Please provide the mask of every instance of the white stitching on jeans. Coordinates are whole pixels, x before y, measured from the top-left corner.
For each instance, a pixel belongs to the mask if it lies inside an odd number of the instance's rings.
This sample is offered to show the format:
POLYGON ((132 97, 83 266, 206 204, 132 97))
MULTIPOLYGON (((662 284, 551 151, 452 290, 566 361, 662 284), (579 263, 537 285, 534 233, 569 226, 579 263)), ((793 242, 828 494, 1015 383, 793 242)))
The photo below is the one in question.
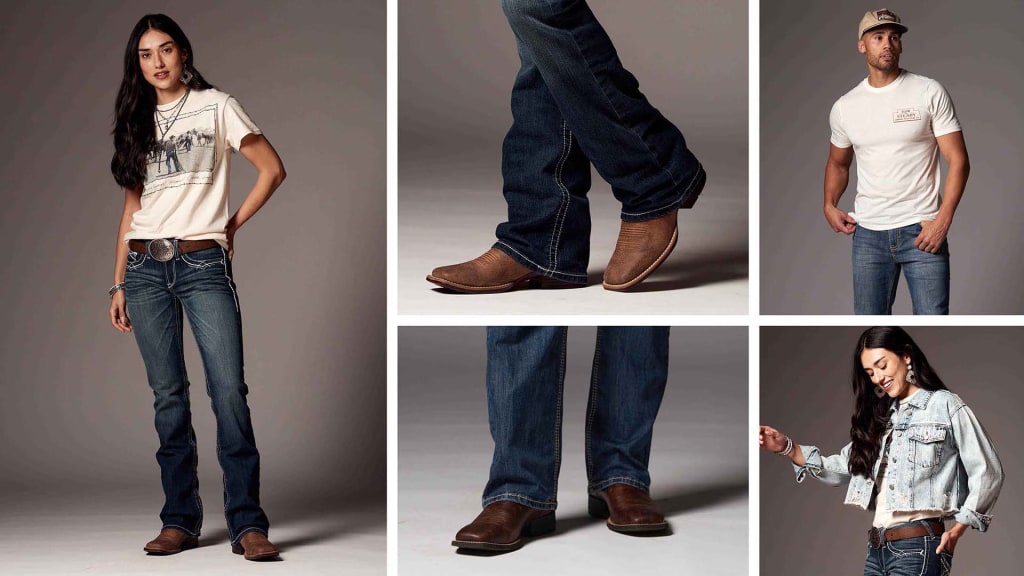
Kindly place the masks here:
POLYGON ((643 212, 635 213, 622 212, 622 215, 634 217, 641 216, 666 209, 674 204, 679 203, 686 194, 692 191, 693 187, 699 176, 705 172, 703 168, 702 164, 698 163, 698 169, 684 191, 673 201, 667 204, 657 208, 643 212))
POLYGON ((563 149, 557 165, 554 177, 555 184, 561 192, 562 197, 556 217, 549 249, 549 262, 553 269, 557 269, 558 257, 558 248, 571 197, 567 189, 561 179, 562 171, 570 153, 572 144, 572 133, 566 129, 566 124, 563 118, 562 125, 562 133, 563 149))
POLYGON ((552 274, 556 274, 573 277, 586 279, 586 274, 576 274, 552 270, 539 265, 506 243, 500 240, 495 243, 504 246, 521 257, 533 266, 538 269, 545 272, 551 272, 552 274))

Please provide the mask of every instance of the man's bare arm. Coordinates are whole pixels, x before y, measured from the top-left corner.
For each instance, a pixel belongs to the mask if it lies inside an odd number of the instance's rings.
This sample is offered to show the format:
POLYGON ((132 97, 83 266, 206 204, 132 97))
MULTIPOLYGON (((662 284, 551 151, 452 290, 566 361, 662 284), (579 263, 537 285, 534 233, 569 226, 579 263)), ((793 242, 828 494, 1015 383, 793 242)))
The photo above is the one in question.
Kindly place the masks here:
POLYGON ((825 170, 824 191, 824 211, 826 219, 833 231, 837 233, 841 232, 848 235, 854 233, 856 221, 847 213, 837 208, 840 198, 848 186, 849 176, 849 170, 854 157, 853 147, 841 148, 830 143, 830 150, 825 170))
POLYGON ((934 254, 940 249, 945 240, 955 212, 964 192, 970 171, 970 163, 962 133, 959 131, 941 136, 936 139, 940 152, 948 165, 942 201, 939 212, 934 221, 921 221, 922 231, 915 240, 915 247, 934 254))

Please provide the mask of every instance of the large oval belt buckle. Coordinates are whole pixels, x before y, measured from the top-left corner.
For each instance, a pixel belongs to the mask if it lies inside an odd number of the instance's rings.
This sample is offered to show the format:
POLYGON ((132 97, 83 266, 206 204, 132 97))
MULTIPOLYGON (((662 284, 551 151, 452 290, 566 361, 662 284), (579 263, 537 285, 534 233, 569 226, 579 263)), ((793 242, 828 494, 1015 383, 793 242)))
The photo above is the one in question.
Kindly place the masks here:
POLYGON ((872 527, 869 531, 869 544, 872 548, 879 549, 882 543, 881 536, 881 532, 878 528, 872 527))
POLYGON ((151 257, 160 262, 167 262, 174 258, 175 254, 175 246, 173 240, 161 238, 152 240, 148 243, 147 250, 151 257))

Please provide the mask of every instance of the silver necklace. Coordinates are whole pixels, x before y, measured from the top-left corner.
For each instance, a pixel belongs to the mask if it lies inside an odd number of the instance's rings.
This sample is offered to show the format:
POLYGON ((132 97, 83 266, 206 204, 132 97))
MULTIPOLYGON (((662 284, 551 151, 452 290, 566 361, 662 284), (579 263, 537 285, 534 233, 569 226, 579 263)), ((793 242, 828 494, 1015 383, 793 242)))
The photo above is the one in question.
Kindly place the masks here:
POLYGON ((178 118, 189 96, 191 89, 189 88, 176 106, 167 112, 167 117, 157 108, 156 110, 157 116, 157 126, 161 133, 160 142, 162 143, 169 132, 171 128, 178 118), (171 114, 173 110, 173 115, 171 114))

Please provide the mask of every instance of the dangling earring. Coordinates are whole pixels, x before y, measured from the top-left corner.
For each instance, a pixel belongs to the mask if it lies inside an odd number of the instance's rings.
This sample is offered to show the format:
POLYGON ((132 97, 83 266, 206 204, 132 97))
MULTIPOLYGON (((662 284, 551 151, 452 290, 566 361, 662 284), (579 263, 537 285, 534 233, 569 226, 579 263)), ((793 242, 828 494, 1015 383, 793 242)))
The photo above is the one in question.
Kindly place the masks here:
POLYGON ((193 79, 193 75, 188 66, 186 64, 183 69, 180 79, 181 83, 185 85, 189 85, 193 79))
POLYGON ((875 388, 874 392, 876 396, 876 397, 881 398, 885 396, 886 392, 880 387, 879 386, 875 386, 875 388))
POLYGON ((914 371, 909 361, 907 365, 908 369, 906 379, 907 383, 914 385, 916 384, 916 376, 914 371))

